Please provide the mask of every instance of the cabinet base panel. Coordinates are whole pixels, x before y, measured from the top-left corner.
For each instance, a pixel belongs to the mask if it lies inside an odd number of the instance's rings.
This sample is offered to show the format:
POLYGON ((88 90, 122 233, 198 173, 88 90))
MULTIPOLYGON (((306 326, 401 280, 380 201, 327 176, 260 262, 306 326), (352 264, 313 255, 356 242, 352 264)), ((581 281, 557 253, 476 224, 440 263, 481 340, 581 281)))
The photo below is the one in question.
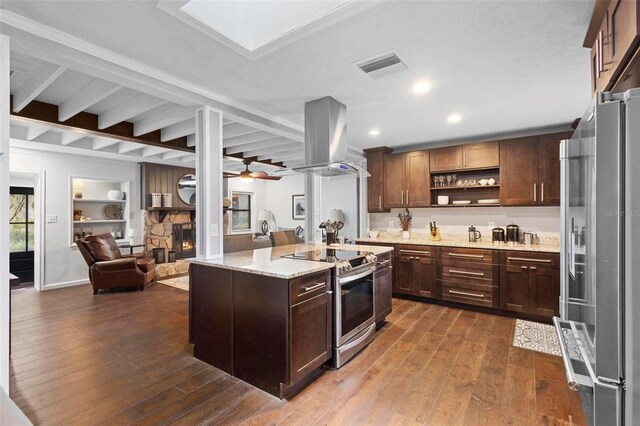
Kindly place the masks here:
POLYGON ((422 297, 397 293, 393 293, 393 297, 396 298, 434 304, 472 311, 486 313, 527 320, 542 322, 552 324, 552 317, 541 316, 520 312, 507 311, 502 309, 471 305, 436 299, 422 297))

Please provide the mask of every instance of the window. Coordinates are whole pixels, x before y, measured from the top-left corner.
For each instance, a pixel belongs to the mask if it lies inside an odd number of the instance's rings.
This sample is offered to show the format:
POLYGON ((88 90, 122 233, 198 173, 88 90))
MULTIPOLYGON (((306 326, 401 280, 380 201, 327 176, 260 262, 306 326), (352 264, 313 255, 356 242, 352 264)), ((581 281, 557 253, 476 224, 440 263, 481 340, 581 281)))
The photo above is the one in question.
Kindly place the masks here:
POLYGON ((34 222, 33 217, 35 212, 34 201, 33 188, 10 187, 10 208, 9 212, 10 224, 10 236, 9 243, 10 253, 32 252, 34 248, 34 222))
POLYGON ((230 233, 246 233, 252 231, 252 212, 251 207, 253 194, 252 193, 232 191, 231 195, 230 218, 230 233))

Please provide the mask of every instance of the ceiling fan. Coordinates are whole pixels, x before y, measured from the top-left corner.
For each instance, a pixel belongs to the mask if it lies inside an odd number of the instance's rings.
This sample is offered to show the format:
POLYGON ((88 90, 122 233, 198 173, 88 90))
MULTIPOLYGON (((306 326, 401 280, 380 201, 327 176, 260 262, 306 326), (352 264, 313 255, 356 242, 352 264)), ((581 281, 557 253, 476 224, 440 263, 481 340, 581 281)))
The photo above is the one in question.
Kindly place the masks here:
POLYGON ((233 178, 238 177, 245 183, 251 183, 254 179, 271 180, 276 181, 281 179, 281 176, 269 176, 265 171, 251 172, 249 169, 249 165, 253 162, 246 159, 242 161, 246 168, 238 174, 231 173, 225 172, 223 175, 224 178, 233 178))

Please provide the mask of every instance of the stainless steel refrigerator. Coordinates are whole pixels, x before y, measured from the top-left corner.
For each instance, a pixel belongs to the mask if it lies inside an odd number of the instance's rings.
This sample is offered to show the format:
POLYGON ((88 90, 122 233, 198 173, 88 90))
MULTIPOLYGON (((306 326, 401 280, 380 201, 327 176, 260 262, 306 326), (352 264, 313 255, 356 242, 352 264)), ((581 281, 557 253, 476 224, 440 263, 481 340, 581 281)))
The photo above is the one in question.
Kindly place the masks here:
POLYGON ((560 150, 562 183, 561 192, 561 279, 560 318, 554 318, 569 387, 580 393, 586 414, 591 424, 600 425, 640 424, 640 262, 640 89, 633 89, 622 94, 598 93, 571 139, 562 141, 560 150))

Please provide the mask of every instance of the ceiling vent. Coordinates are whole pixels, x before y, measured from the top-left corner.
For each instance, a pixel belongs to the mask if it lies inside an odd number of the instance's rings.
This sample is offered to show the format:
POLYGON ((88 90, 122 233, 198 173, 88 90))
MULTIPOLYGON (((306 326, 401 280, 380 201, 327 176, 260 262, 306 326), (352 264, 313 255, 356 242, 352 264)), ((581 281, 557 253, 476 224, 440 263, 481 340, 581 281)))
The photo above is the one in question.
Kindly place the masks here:
POLYGON ((356 64, 360 69, 372 78, 378 78, 407 70, 407 66, 395 51, 385 53, 359 61, 356 64))

